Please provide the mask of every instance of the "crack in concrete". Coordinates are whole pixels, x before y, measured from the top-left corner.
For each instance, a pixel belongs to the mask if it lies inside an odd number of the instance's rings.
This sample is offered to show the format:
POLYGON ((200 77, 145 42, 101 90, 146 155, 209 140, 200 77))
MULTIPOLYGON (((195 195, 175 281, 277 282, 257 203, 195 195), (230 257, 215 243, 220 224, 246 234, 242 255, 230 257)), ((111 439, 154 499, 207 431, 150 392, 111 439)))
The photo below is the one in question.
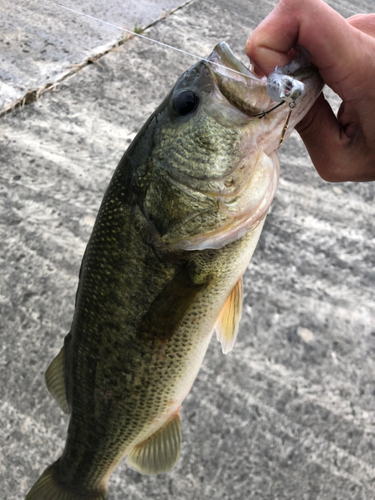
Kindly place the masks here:
MULTIPOLYGON (((70 65, 71 69, 59 77, 53 82, 49 82, 42 86, 37 88, 28 90, 24 95, 16 100, 6 104, 0 112, 0 117, 5 116, 8 112, 12 112, 36 101, 46 92, 57 90, 56 89, 58 85, 72 77, 88 65, 91 64, 97 64, 98 60, 104 56, 120 47, 130 40, 137 36, 136 33, 123 36, 119 41, 98 53, 87 58, 83 62, 70 65)), ((193 3, 198 0, 187 0, 182 4, 175 8, 163 14, 143 28, 140 33, 144 33, 145 31, 159 23, 164 21, 172 15, 183 8, 193 3)))

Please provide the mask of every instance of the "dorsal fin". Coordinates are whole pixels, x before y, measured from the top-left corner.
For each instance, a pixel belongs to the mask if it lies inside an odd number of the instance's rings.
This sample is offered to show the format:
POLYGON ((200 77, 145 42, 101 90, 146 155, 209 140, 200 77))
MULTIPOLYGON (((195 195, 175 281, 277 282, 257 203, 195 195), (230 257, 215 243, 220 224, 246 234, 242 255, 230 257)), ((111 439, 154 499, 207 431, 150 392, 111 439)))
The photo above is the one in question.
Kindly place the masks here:
POLYGON ((235 285, 227 299, 216 323, 215 328, 217 335, 217 339, 221 342, 223 354, 226 354, 231 351, 235 342, 238 332, 239 324, 242 313, 243 291, 243 280, 242 276, 235 285))

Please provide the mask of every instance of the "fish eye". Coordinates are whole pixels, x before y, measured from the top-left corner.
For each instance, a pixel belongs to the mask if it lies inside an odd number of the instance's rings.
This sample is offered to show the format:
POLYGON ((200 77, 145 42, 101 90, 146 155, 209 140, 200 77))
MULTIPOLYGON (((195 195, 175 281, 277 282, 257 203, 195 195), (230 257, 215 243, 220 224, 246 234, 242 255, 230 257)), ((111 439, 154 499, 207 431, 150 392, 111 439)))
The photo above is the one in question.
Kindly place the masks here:
POLYGON ((180 116, 185 116, 193 112, 197 107, 199 103, 199 98, 197 94, 192 91, 188 90, 187 91, 183 91, 179 93, 174 97, 173 102, 173 107, 176 113, 180 116))

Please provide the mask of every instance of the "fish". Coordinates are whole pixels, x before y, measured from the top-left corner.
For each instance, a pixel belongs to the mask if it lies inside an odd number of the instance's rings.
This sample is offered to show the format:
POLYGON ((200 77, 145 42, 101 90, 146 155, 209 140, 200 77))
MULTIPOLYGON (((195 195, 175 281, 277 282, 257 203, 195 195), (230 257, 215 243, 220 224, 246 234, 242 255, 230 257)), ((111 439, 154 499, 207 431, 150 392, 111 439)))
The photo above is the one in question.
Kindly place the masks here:
POLYGON ((238 59, 225 42, 220 42, 207 59, 198 62, 186 71, 141 129, 121 159, 105 193, 82 261, 72 324, 61 350, 45 372, 47 388, 65 413, 70 414, 66 443, 61 457, 47 468, 26 496, 26 500, 106 500, 109 477, 123 458, 128 465, 142 474, 160 474, 170 471, 178 460, 182 441, 180 419, 182 404, 197 376, 214 330, 225 354, 230 352, 236 340, 242 309, 243 291, 242 278, 257 244, 267 212, 277 189, 280 168, 277 151, 281 134, 285 139, 314 103, 322 89, 322 82, 315 66, 299 67, 291 74, 304 83, 304 91, 291 113, 287 104, 276 106, 267 92, 267 78, 258 76, 238 59), (284 126, 288 117, 288 131, 284 126))

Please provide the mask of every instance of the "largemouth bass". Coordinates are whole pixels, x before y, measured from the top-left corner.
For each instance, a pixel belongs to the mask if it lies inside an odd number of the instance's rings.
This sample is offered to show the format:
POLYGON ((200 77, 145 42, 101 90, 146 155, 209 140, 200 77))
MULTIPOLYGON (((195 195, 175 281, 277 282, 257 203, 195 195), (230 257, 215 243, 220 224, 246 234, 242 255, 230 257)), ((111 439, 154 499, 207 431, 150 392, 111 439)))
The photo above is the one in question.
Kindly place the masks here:
MULTIPOLYGON (((225 353, 231 351, 237 334, 242 305, 242 278, 256 245, 269 207, 276 190, 279 176, 278 143, 289 109, 283 105, 260 118, 255 116, 276 106, 267 93, 267 81, 248 70, 233 54, 225 42, 216 46, 207 61, 200 61, 183 74, 169 94, 144 125, 121 160, 106 191, 82 263, 72 326, 63 347, 46 372, 47 387, 65 412, 71 413, 67 441, 62 456, 46 470, 27 495, 27 500, 83 500, 107 498, 107 485, 110 475, 125 456, 129 465, 143 474, 158 474, 170 470, 178 460, 181 442, 180 419, 181 404, 188 393, 200 368, 214 329, 225 353)), ((322 84, 315 67, 298 69, 294 75, 305 84, 305 89, 292 114, 286 136, 309 109, 321 91, 322 84)))

